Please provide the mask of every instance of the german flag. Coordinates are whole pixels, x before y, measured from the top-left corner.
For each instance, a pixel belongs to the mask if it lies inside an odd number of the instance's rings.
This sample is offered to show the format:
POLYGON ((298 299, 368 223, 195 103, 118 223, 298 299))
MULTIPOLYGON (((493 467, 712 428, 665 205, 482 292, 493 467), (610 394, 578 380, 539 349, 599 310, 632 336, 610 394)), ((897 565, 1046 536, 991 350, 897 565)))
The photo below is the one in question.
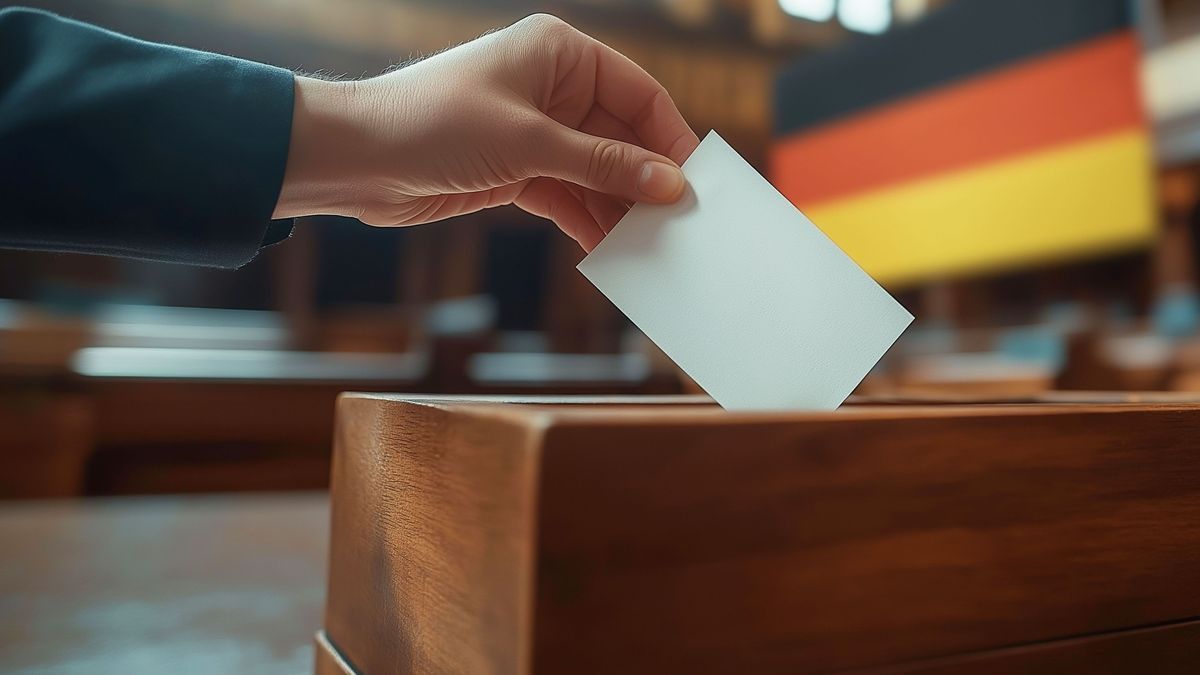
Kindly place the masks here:
POLYGON ((802 61, 782 72, 776 83, 776 136, 769 169, 775 185, 852 257, 881 282, 894 287, 934 279, 1119 251, 1144 245, 1155 235, 1151 174, 1152 152, 1138 81, 1139 46, 1132 32, 1128 0, 959 0, 912 26, 802 61))

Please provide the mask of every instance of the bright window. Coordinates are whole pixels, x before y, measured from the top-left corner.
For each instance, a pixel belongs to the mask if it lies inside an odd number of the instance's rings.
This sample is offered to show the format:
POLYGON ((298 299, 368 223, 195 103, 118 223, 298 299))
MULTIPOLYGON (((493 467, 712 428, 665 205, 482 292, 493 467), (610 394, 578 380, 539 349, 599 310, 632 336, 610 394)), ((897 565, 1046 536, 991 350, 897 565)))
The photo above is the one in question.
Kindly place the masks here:
MULTIPOLYGON (((819 22, 829 21, 836 15, 839 22, 849 30, 866 33, 877 34, 886 31, 891 25, 893 18, 893 0, 779 0, 780 6, 785 13, 796 18, 819 22)), ((917 4, 923 9, 924 3, 907 0, 905 6, 917 4)))
POLYGON ((819 22, 828 20, 834 16, 836 0, 779 0, 780 6, 785 13, 798 18, 819 22))

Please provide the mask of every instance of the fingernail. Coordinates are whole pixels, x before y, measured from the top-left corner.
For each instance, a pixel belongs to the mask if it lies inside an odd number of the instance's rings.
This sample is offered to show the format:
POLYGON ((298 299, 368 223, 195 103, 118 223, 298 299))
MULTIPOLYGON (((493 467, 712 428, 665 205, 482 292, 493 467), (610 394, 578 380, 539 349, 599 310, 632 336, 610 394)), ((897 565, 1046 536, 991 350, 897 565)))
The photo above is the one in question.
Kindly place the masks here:
POLYGON ((667 163, 656 161, 648 161, 643 164, 637 183, 638 190, 643 194, 652 199, 662 201, 673 201, 680 196, 684 188, 684 178, 680 169, 667 163))

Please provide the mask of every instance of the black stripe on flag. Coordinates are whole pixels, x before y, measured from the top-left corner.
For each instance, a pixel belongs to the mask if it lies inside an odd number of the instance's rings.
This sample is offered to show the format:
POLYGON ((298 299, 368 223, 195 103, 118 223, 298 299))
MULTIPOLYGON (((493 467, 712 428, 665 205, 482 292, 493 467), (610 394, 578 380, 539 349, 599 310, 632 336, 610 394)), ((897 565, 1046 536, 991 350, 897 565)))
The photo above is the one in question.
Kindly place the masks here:
POLYGON ((781 135, 823 123, 900 97, 916 93, 1122 29, 1130 25, 1132 11, 1128 0, 957 0, 911 26, 904 27, 878 37, 861 37, 832 50, 802 59, 782 70, 775 82, 775 131, 781 135))

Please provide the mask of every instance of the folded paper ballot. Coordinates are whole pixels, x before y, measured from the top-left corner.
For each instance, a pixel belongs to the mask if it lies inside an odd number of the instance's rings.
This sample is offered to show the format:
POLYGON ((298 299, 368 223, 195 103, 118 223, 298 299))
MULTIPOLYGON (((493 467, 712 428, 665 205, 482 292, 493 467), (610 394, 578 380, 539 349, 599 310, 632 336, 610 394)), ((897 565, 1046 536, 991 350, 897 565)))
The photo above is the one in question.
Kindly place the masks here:
POLYGON ((732 149, 719 135, 711 131, 682 167, 689 183, 688 193, 673 206, 636 204, 577 268, 723 407, 733 410, 774 409, 834 409, 841 404, 914 318, 732 149))

